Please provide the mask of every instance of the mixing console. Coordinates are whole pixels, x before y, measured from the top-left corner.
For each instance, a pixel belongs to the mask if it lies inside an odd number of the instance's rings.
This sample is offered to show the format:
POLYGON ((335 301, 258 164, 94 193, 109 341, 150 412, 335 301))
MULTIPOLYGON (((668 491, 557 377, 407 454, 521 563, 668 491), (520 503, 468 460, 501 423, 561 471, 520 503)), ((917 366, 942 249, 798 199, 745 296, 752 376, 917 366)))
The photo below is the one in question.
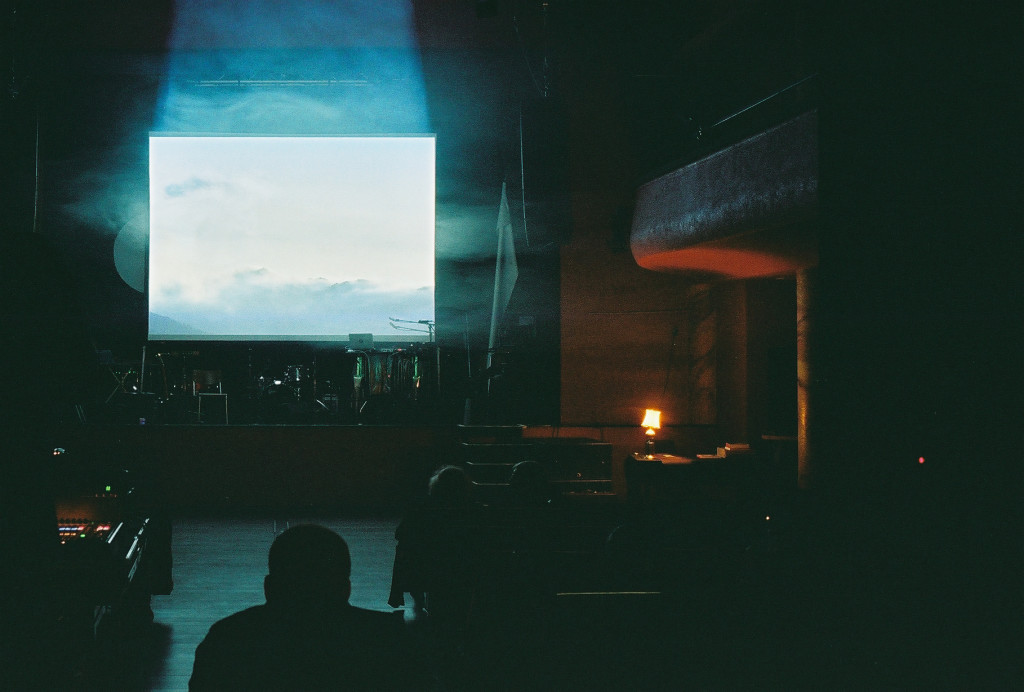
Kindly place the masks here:
POLYGON ((92 540, 107 540, 112 541, 116 536, 116 532, 124 525, 120 522, 115 525, 110 522, 99 522, 85 519, 62 518, 58 519, 58 532, 62 546, 70 541, 85 539, 92 540))

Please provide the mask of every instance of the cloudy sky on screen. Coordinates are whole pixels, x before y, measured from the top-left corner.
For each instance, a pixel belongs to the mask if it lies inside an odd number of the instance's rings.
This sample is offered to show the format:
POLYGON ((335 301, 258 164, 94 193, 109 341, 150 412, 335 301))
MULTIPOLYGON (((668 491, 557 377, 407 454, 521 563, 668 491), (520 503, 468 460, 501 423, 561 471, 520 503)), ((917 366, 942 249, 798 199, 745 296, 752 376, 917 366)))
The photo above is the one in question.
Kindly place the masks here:
POLYGON ((354 332, 393 333, 387 318, 434 319, 434 137, 152 137, 150 147, 150 250, 149 283, 151 337, 158 338, 161 330, 231 336, 296 335, 344 336, 354 332), (161 328, 167 319, 180 324, 161 328))

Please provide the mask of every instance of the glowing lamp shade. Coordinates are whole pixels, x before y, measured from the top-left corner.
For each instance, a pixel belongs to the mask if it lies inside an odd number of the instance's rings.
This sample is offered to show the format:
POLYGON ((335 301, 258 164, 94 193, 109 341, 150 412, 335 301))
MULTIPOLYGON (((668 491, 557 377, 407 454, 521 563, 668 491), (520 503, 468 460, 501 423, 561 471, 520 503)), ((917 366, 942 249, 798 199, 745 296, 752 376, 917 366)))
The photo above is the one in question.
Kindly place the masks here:
POLYGON ((647 457, 651 458, 654 454, 654 440, 655 430, 660 428, 660 421, 661 411, 650 409, 646 409, 644 417, 641 426, 646 428, 646 434, 648 437, 645 444, 645 449, 647 457))
POLYGON ((641 426, 647 429, 647 434, 653 436, 655 429, 660 429, 660 421, 661 411, 650 409, 646 409, 644 417, 641 426))

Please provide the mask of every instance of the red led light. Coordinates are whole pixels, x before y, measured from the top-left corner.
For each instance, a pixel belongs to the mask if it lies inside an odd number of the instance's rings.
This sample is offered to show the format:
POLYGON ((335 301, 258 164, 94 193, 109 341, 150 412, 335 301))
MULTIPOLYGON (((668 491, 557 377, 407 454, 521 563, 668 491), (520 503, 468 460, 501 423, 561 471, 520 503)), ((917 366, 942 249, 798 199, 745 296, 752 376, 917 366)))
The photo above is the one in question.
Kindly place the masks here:
POLYGON ((918 460, 918 464, 924 464, 925 462, 925 457, 921 456, 919 456, 917 462, 918 460))

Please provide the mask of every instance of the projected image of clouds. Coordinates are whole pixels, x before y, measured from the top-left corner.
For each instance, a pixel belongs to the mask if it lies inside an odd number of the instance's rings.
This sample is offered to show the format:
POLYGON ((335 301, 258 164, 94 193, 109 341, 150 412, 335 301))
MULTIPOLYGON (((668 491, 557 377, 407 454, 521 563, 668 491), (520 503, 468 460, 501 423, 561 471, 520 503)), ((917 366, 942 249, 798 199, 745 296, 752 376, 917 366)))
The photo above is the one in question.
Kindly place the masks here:
POLYGON ((150 140, 150 203, 149 336, 150 340, 215 339, 346 340, 349 333, 371 333, 382 339, 410 339, 390 326, 389 319, 434 320, 435 141, 432 136, 388 137, 246 137, 154 135, 150 140))

